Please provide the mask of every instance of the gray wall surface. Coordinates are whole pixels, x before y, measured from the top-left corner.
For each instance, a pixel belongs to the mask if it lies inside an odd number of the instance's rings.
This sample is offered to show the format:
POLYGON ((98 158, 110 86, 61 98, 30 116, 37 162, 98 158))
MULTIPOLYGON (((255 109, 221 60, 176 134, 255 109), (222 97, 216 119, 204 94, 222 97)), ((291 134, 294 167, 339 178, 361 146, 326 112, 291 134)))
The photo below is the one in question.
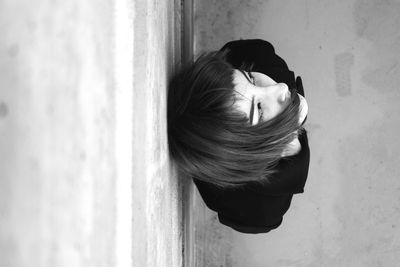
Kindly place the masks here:
POLYGON ((166 128, 166 92, 168 79, 180 60, 180 3, 176 1, 104 1, 90 1, 4 0, 0 4, 0 267, 44 266, 56 267, 95 266, 182 266, 182 223, 181 188, 168 159, 166 128))
POLYGON ((311 0, 291 1, 269 0, 232 1, 196 0, 195 5, 195 53, 219 49, 229 40, 260 38, 270 41, 292 70, 303 78, 306 96, 309 104, 308 130, 311 152, 310 170, 305 192, 294 196, 291 206, 280 227, 267 234, 249 235, 239 233, 219 224, 216 214, 206 209, 198 194, 196 201, 196 266, 236 266, 240 267, 287 266, 400 266, 400 172, 398 168, 400 145, 399 137, 400 91, 400 1, 386 0, 352 0, 330 1, 311 0))

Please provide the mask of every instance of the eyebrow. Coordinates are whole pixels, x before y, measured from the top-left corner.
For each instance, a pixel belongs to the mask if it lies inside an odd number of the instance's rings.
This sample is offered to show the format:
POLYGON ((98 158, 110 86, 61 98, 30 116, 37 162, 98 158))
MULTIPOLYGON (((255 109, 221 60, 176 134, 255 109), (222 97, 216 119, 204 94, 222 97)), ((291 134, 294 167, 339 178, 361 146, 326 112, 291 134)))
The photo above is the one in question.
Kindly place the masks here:
POLYGON ((246 75, 245 71, 241 70, 239 70, 246 78, 251 84, 252 82, 248 76, 246 75))

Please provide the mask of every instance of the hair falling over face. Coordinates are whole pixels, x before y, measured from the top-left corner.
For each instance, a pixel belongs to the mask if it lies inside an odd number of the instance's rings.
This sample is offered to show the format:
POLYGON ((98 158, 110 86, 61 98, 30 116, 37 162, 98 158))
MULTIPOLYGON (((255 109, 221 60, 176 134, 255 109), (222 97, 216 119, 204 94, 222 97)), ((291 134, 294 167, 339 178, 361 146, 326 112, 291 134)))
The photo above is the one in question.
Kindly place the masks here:
MULTIPOLYGON (((233 108, 235 99, 233 79, 234 68, 225 60, 226 52, 210 52, 202 55, 193 63, 185 67, 175 75, 170 84, 168 94, 168 140, 170 153, 172 158, 183 172, 191 177, 221 186, 231 186, 252 181, 267 182, 273 171, 274 167, 281 158, 282 151, 297 135, 302 127, 298 125, 299 115, 299 99, 294 87, 290 86, 292 97, 288 106, 273 119, 252 126, 244 115, 233 108)), ((250 66, 244 66, 243 69, 249 70, 250 66)))

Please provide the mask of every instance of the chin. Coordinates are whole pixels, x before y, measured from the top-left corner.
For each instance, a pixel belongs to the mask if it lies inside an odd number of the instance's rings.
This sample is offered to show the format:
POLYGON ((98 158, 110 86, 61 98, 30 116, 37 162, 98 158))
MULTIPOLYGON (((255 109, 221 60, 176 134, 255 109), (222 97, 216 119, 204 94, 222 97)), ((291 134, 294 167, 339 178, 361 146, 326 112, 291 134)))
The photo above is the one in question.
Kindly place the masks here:
POLYGON ((303 96, 299 94, 300 102, 300 108, 299 123, 302 124, 303 124, 308 114, 308 105, 306 100, 303 96))

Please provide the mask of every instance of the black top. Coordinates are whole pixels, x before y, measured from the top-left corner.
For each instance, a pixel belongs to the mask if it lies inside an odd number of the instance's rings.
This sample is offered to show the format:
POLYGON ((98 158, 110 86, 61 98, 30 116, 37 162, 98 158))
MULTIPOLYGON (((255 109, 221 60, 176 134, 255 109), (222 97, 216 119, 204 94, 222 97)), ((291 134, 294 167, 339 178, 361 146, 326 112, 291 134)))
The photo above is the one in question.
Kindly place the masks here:
MULTIPOLYGON (((217 212, 221 223, 243 233, 264 233, 276 228, 282 223, 283 216, 289 208, 293 194, 303 193, 308 173, 310 153, 306 131, 298 137, 301 144, 301 152, 281 159, 276 167, 277 172, 270 179, 270 183, 263 184, 251 182, 241 185, 223 188, 197 179, 193 179, 204 201, 209 208, 217 212)), ((239 68, 244 65, 254 64, 252 70, 266 74, 277 82, 283 82, 291 86, 296 86, 300 94, 304 95, 300 77, 295 80, 294 73, 288 69, 287 65, 283 59, 276 55, 273 46, 268 42, 261 40, 240 40, 227 43, 221 50, 228 49, 227 60, 235 68, 239 68)))

